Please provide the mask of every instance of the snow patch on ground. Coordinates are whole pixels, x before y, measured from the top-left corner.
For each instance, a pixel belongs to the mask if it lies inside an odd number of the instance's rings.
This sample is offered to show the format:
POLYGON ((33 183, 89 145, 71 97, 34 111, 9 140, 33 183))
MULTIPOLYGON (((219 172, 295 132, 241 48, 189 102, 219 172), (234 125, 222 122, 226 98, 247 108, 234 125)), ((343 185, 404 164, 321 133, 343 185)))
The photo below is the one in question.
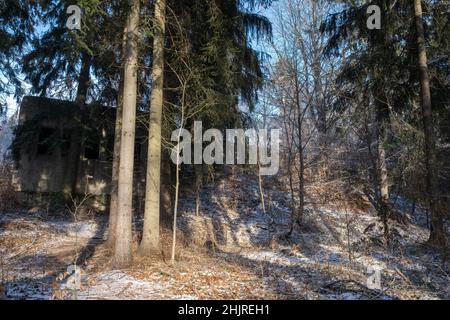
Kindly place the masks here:
POLYGON ((91 238, 95 237, 99 227, 97 223, 94 221, 66 222, 68 221, 57 221, 49 223, 50 226, 54 228, 59 232, 64 233, 68 236, 71 237, 87 238, 91 238))
MULTIPOLYGON (((179 226, 189 243, 205 244, 214 243, 210 261, 195 260, 186 271, 164 275, 168 265, 162 265, 161 270, 148 273, 117 271, 95 271, 87 261, 84 270, 81 289, 76 291, 78 299, 193 299, 230 297, 230 293, 236 293, 236 297, 261 297, 299 299, 450 299, 450 263, 443 261, 442 254, 424 246, 428 236, 425 213, 418 207, 412 215, 410 203, 400 198, 394 204, 407 223, 391 222, 396 234, 393 249, 384 249, 378 217, 372 212, 357 212, 325 208, 307 208, 300 226, 296 226, 289 240, 282 237, 289 229, 289 198, 276 187, 265 188, 267 214, 262 211, 257 180, 250 176, 238 176, 232 184, 222 180, 214 187, 206 186, 201 194, 201 210, 198 216, 195 212, 195 202, 189 194, 181 196, 179 226), (382 290, 367 289, 368 267, 381 268, 382 290)), ((76 247, 80 251, 104 239, 104 222, 92 220, 75 222, 61 219, 50 219, 34 214, 18 213, 0 214, 0 257, 5 263, 5 294, 7 299, 49 299, 55 294, 54 287, 62 284, 55 279, 73 262, 76 247)))
POLYGON ((167 299, 192 300, 196 297, 182 295, 178 296, 174 296, 168 293, 168 292, 171 287, 170 283, 156 282, 151 282, 137 279, 134 277, 122 271, 110 271, 92 275, 84 281, 92 283, 88 287, 77 292, 78 299, 87 300, 97 299, 110 300, 115 300, 119 299, 123 300, 134 299, 167 299))

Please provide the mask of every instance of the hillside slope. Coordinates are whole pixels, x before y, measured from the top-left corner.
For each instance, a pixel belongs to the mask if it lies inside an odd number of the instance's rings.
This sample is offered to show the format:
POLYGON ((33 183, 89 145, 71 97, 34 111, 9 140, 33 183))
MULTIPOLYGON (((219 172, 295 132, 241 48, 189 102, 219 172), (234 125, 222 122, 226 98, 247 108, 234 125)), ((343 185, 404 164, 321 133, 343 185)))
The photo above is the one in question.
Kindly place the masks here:
MULTIPOLYGON (((89 299, 261 299, 265 298, 310 299, 450 299, 450 262, 447 253, 424 246, 428 236, 425 213, 417 208, 413 215, 406 201, 397 198, 394 204, 398 218, 391 221, 392 242, 389 250, 383 245, 382 230, 374 211, 369 208, 365 210, 350 209, 351 205, 333 203, 314 205, 311 198, 300 226, 296 225, 290 237, 286 237, 289 227, 289 198, 280 185, 272 181, 265 183, 266 215, 262 211, 257 180, 250 174, 242 174, 236 177, 223 179, 204 188, 201 195, 201 208, 199 216, 195 215, 195 204, 190 193, 183 193, 180 203, 180 243, 177 249, 177 264, 173 266, 169 263, 171 237, 170 230, 163 230, 163 251, 161 256, 150 260, 136 259, 132 268, 119 271, 109 269, 111 254, 104 245, 106 221, 104 217, 92 217, 75 222, 40 211, 7 212, 0 215, 0 249, 3 297, 9 299, 56 299, 66 298, 89 299), (82 268, 80 290, 69 290, 67 284, 70 278, 67 268, 74 262, 76 256, 82 268), (376 279, 374 270, 379 270, 380 287, 370 285, 367 280, 376 279)), ((143 218, 135 217, 135 229, 139 230, 143 218)))

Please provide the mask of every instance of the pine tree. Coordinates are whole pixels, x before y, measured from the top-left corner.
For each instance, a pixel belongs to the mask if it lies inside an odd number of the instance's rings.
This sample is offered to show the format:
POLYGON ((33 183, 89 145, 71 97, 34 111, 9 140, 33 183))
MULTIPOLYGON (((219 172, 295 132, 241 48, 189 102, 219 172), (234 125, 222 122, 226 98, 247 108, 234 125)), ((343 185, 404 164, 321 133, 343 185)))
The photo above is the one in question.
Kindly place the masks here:
MULTIPOLYGON (((369 4, 362 1, 346 1, 344 9, 338 13, 332 14, 322 26, 322 30, 331 36, 328 44, 327 53, 339 54, 341 48, 349 46, 350 50, 349 62, 343 67, 339 82, 352 83, 357 87, 361 86, 361 76, 370 96, 369 103, 374 106, 374 117, 376 148, 376 160, 373 164, 373 182, 375 191, 376 207, 384 226, 385 241, 389 244, 389 227, 388 220, 390 212, 388 171, 386 146, 389 136, 390 114, 392 106, 397 108, 400 101, 404 96, 404 92, 389 90, 393 79, 405 79, 407 72, 402 65, 404 57, 399 56, 398 42, 393 41, 394 37, 400 38, 406 35, 398 31, 404 28, 405 18, 401 15, 405 6, 404 1, 379 0, 373 1, 369 5, 378 5, 381 10, 381 29, 370 30, 367 26, 367 8, 369 4)), ((354 95, 357 89, 355 87, 350 95, 354 95)))
POLYGON ((161 132, 164 97, 163 93, 164 79, 164 50, 166 7, 166 0, 157 0, 155 4, 155 17, 153 51, 152 92, 151 99, 149 129, 148 152, 146 182, 144 224, 142 240, 139 250, 141 255, 148 255, 159 252, 160 248, 159 223, 160 221, 160 190, 161 174, 160 170, 161 164, 161 132))
POLYGON ((426 181, 428 201, 431 211, 431 229, 429 241, 434 245, 445 246, 447 241, 444 226, 444 219, 440 211, 438 189, 439 182, 436 151, 436 139, 434 131, 434 126, 431 97, 427 55, 425 43, 425 36, 423 24, 421 0, 414 0, 414 12, 417 36, 419 71, 420 75, 421 97, 423 125, 425 137, 425 148, 427 175, 426 181))
POLYGON ((132 220, 133 174, 136 114, 138 67, 138 45, 140 10, 140 0, 131 0, 132 4, 126 27, 126 46, 124 62, 123 105, 120 150, 120 161, 118 181, 117 213, 114 255, 114 267, 121 268, 128 266, 131 262, 132 220))
MULTIPOLYGON (((216 1, 184 1, 174 0, 168 2, 169 11, 182 26, 188 36, 190 55, 189 61, 195 68, 195 80, 185 98, 186 105, 209 105, 202 112, 198 112, 195 118, 191 118, 187 126, 189 130, 194 120, 203 120, 206 125, 222 128, 239 125, 240 115, 237 106, 239 97, 252 108, 257 99, 257 93, 262 84, 263 77, 260 62, 261 55, 250 47, 250 37, 270 36, 271 24, 266 18, 250 12, 258 6, 269 5, 271 1, 252 1, 248 2, 215 0, 216 1)), ((177 81, 173 73, 181 73, 186 66, 180 63, 176 54, 178 29, 171 26, 172 22, 167 19, 168 44, 166 62, 172 68, 163 72, 166 79, 161 83, 153 81, 152 97, 157 94, 157 106, 153 100, 150 109, 151 115, 150 128, 146 207, 143 238, 140 249, 141 254, 149 254, 159 250, 160 172, 161 151, 160 142, 160 109, 162 105, 162 85, 169 82, 172 88, 177 88, 177 81)), ((153 67, 162 72, 164 62, 158 60, 160 56, 155 55, 160 49, 163 38, 154 40, 153 67)), ((171 90, 166 97, 172 106, 179 105, 180 94, 171 90)), ((155 36, 160 36, 159 32, 163 29, 157 10, 155 36)))
POLYGON ((19 77, 20 69, 20 65, 18 62, 22 56, 25 48, 35 31, 36 24, 39 16, 36 3, 32 1, 18 0, 14 1, 1 1, 0 4, 0 99, 0 115, 6 111, 6 97, 12 95, 19 99, 25 92, 19 77))

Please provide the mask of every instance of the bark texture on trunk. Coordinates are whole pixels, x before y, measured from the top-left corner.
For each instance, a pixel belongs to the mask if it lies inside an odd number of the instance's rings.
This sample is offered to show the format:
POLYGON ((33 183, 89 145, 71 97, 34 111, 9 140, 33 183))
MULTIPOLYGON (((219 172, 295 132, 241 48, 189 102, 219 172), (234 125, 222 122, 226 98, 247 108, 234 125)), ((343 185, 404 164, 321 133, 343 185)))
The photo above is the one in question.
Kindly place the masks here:
POLYGON ((388 173, 386 159, 386 153, 384 145, 387 133, 386 132, 387 120, 389 116, 387 106, 379 101, 377 101, 377 139, 377 164, 378 170, 377 174, 378 190, 378 212, 381 218, 383 224, 385 241, 388 246, 389 242, 389 198, 389 194, 388 173))
POLYGON ((298 139, 299 166, 298 179, 299 177, 299 208, 296 219, 296 223, 300 224, 304 214, 305 200, 305 190, 304 175, 305 169, 304 158, 303 135, 302 128, 303 130, 303 120, 304 112, 302 109, 300 95, 300 86, 297 73, 296 71, 295 76, 295 86, 296 94, 295 92, 297 113, 298 139))
POLYGON ((144 225, 142 239, 139 250, 139 254, 145 256, 160 252, 160 236, 159 232, 160 224, 160 209, 161 165, 161 134, 163 102, 164 68, 164 50, 165 22, 166 0, 157 0, 155 4, 155 24, 153 50, 153 68, 152 73, 153 85, 151 99, 148 152, 146 182, 146 189, 144 221, 144 225))
POLYGON ((425 150, 427 174, 427 193, 431 214, 431 228, 429 242, 434 245, 444 246, 447 242, 447 238, 444 226, 444 219, 442 213, 439 209, 439 190, 437 166, 436 145, 436 139, 434 131, 430 85, 427 61, 427 56, 425 44, 425 39, 422 12, 421 0, 414 0, 414 5, 415 21, 417 34, 418 56, 421 90, 422 113, 425 141, 425 150))
POLYGON ((137 82, 138 60, 138 37, 140 4, 140 0, 132 0, 132 7, 127 22, 127 36, 124 75, 122 123, 120 154, 120 161, 118 181, 117 213, 115 246, 113 263, 115 268, 122 268, 128 266, 131 262, 132 224, 133 175, 134 161, 135 128, 136 116, 137 82))
MULTIPOLYGON (((386 157, 385 142, 387 138, 387 130, 390 113, 385 92, 385 87, 389 81, 384 77, 385 71, 380 65, 375 69, 374 77, 375 83, 374 92, 374 102, 376 109, 376 132, 377 154, 376 168, 377 196, 377 205, 378 213, 383 224, 385 242, 388 246, 390 242, 389 221, 390 210, 389 201, 388 169, 386 157)), ((382 19, 386 28, 378 31, 375 35, 376 42, 383 47, 388 47, 391 37, 391 33, 388 27, 389 23, 388 20, 391 19, 390 12, 390 1, 382 1, 382 19)))
POLYGON ((120 158, 120 152, 122 129, 123 97, 124 83, 124 65, 127 34, 127 29, 125 26, 123 35, 122 52, 122 66, 120 72, 120 81, 118 91, 115 125, 114 145, 113 154, 112 169, 111 184, 110 201, 109 220, 108 237, 107 244, 109 247, 113 247, 115 243, 115 236, 117 225, 117 209, 118 187, 119 176, 120 158))

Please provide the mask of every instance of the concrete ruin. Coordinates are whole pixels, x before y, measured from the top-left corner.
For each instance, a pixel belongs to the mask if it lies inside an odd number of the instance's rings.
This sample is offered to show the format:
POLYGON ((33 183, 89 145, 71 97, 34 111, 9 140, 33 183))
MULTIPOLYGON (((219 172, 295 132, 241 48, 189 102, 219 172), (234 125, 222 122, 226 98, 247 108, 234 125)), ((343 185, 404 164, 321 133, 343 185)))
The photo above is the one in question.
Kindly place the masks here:
MULTIPOLYGON (((71 185, 77 194, 88 194, 98 196, 110 194, 115 120, 115 109, 96 105, 86 105, 82 114, 78 105, 71 102, 54 99, 26 96, 23 100, 20 108, 19 121, 15 139, 13 143, 13 155, 15 162, 14 184, 17 191, 29 193, 63 193, 67 185, 71 185), (69 173, 72 168, 76 168, 75 175, 69 173), (79 151, 74 155, 74 149, 79 151)), ((147 146, 146 129, 139 125, 136 131, 135 167, 135 184, 134 189, 137 194, 145 194, 145 175, 147 146)))

